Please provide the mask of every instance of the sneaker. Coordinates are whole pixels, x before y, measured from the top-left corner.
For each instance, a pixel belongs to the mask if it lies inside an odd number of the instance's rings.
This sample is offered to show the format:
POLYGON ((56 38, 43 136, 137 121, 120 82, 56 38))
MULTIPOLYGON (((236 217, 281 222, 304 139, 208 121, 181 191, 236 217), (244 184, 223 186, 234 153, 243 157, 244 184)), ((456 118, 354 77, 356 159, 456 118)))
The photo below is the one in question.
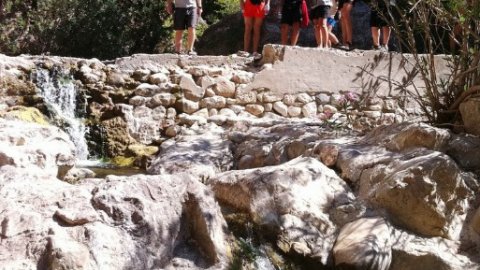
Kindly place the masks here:
POLYGON ((381 46, 380 47, 380 51, 383 52, 388 52, 389 50, 388 45, 383 45, 381 46))
POLYGON ((340 47, 342 47, 341 43, 339 42, 335 44, 332 44, 331 48, 336 49, 340 49, 340 47))
POLYGON ((198 53, 192 50, 190 50, 190 52, 189 50, 187 54, 192 56, 196 56, 197 54, 198 53))
POLYGON ((339 45, 338 48, 338 49, 346 51, 349 51, 350 50, 350 46, 347 44, 341 44, 343 45, 339 45))
POLYGON ((377 45, 373 45, 372 47, 372 51, 373 50, 377 51, 381 49, 381 47, 377 45))
POLYGON ((252 54, 254 61, 257 61, 261 59, 262 57, 262 55, 260 53, 256 52, 255 52, 252 54))
POLYGON ((250 55, 248 52, 244 51, 238 51, 237 54, 238 56, 243 57, 249 57, 250 55))

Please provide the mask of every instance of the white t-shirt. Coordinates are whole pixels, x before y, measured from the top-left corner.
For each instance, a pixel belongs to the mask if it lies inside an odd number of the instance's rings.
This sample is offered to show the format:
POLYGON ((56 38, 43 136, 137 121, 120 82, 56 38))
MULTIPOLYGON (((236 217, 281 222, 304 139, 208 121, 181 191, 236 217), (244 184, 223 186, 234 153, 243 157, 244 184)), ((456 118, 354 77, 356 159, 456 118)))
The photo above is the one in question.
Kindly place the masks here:
POLYGON ((174 4, 176 8, 187 8, 196 7, 196 0, 174 0, 174 4))

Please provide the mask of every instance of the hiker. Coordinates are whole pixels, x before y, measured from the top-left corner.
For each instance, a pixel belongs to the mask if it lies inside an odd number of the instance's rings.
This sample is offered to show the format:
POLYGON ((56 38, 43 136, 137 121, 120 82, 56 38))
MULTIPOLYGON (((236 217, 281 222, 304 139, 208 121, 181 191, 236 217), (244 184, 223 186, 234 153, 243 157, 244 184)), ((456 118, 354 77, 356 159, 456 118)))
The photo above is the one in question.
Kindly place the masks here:
POLYGON ((281 45, 287 45, 288 41, 289 28, 291 27, 292 29, 290 36, 290 45, 295 46, 298 40, 300 28, 300 23, 302 19, 302 15, 301 8, 302 0, 283 0, 282 10, 281 15, 281 45))
POLYGON ((311 7, 311 14, 310 16, 312 19, 314 27, 314 32, 318 47, 328 48, 329 32, 327 26, 327 20, 332 4, 332 0, 314 0, 311 7))
POLYGON ((379 50, 385 52, 389 51, 388 45, 390 37, 391 31, 390 22, 389 24, 388 20, 392 19, 390 11, 391 7, 395 6, 394 0, 377 0, 372 3, 371 18, 370 22, 371 26, 371 30, 373 42, 373 50, 379 50))
POLYGON ((329 15, 327 19, 328 39, 329 47, 338 48, 339 48, 341 44, 336 36, 333 32, 333 29, 337 23, 336 16, 337 18, 338 12, 338 0, 334 0, 332 3, 332 6, 329 12, 329 15))
POLYGON ((350 14, 353 6, 354 0, 339 0, 338 8, 340 12, 340 22, 342 34, 342 43, 341 49, 348 50, 354 49, 352 47, 352 25, 351 16, 350 14))
POLYGON ((260 40, 261 29, 264 17, 268 14, 270 8, 269 4, 269 0, 240 0, 240 6, 243 14, 245 30, 244 31, 244 52, 246 53, 253 52, 252 56, 256 59, 261 57, 258 51, 260 40), (251 48, 250 46, 252 42, 252 30, 253 32, 253 45, 251 48), (252 48, 252 50, 249 49, 252 48))
POLYGON ((193 50, 194 42, 196 38, 196 29, 195 29, 198 19, 201 15, 202 11, 202 4, 201 0, 171 0, 167 0, 166 10, 169 15, 173 14, 174 20, 175 38, 174 36, 175 49, 175 53, 179 54, 182 53, 182 46, 183 32, 187 29, 187 40, 186 53, 190 55, 196 55, 196 52, 193 50), (175 1, 174 5, 173 1, 175 1))

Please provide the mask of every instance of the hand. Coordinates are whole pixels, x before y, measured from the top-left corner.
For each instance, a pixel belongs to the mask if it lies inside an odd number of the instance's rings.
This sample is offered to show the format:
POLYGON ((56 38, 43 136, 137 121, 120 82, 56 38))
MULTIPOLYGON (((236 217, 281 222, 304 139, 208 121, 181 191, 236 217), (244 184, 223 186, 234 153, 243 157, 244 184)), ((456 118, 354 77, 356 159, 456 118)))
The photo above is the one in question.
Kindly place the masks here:
POLYGON ((197 14, 200 16, 202 13, 203 12, 203 8, 201 7, 197 7, 197 14))
POLYGON ((170 15, 174 14, 173 13, 173 7, 172 3, 167 2, 166 9, 167 13, 170 15))

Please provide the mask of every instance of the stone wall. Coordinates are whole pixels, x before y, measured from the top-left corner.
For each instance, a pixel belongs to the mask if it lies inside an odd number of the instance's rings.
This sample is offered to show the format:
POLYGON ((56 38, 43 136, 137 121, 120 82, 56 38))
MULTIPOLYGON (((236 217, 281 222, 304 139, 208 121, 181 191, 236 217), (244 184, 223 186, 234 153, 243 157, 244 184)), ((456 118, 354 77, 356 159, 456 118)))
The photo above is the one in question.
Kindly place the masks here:
MULTIPOLYGON (((379 125, 422 119, 422 113, 413 102, 392 88, 392 82, 404 78, 408 72, 409 63, 400 64, 402 59, 399 55, 370 52, 349 52, 268 45, 264 47, 264 63, 254 64, 251 59, 237 56, 181 56, 168 54, 162 55, 136 55, 107 62, 72 58, 24 56, 20 57, 1 57, 0 71, 2 75, 4 94, 2 98, 8 106, 2 106, 3 111, 15 105, 34 106, 45 112, 45 103, 30 79, 34 71, 39 69, 50 70, 52 75, 60 69, 64 73, 70 73, 75 80, 77 87, 87 100, 87 117, 92 136, 107 136, 107 156, 127 155, 131 152, 138 152, 138 145, 158 145, 165 139, 176 135, 181 126, 213 122, 221 124, 243 121, 255 122, 284 120, 322 122, 326 125, 348 127, 363 131, 379 125), (14 88, 26 84, 30 85, 29 93, 17 92, 14 88)), ((446 73, 445 68, 439 58, 438 74, 446 73)), ((420 87, 421 81, 415 80, 416 85, 420 87)))

